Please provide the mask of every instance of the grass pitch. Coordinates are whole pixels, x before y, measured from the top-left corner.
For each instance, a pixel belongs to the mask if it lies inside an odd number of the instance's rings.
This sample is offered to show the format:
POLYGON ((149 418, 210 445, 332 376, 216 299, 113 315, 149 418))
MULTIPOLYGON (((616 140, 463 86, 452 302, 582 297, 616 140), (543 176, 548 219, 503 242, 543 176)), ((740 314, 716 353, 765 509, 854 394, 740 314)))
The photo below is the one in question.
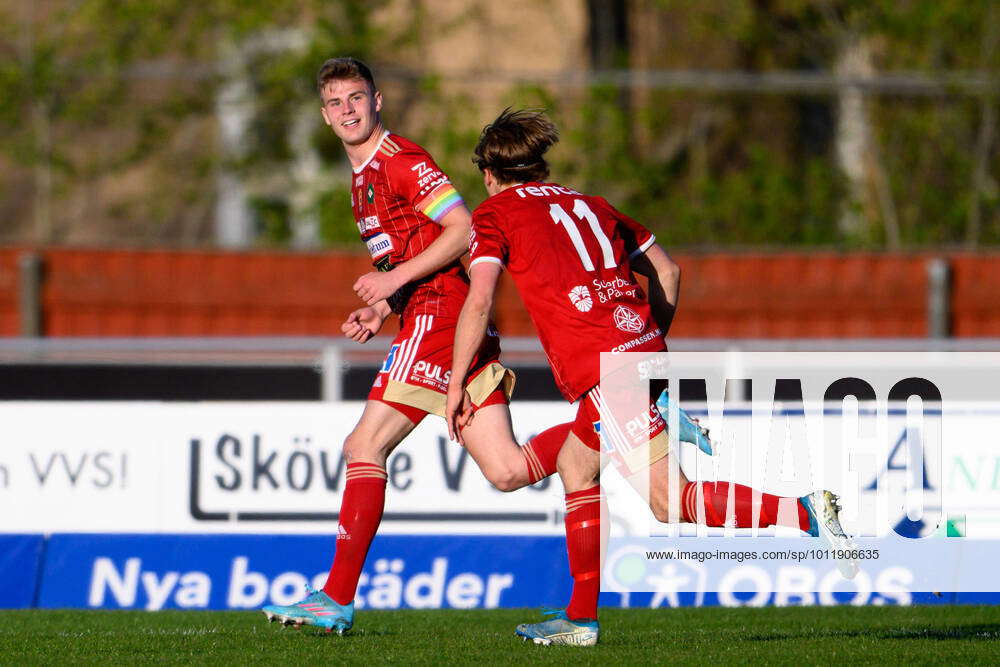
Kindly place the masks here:
POLYGON ((300 664, 469 664, 663 664, 676 661, 704 664, 740 662, 802 664, 827 664, 844 661, 887 664, 914 663, 995 663, 1000 653, 1000 607, 931 606, 923 607, 869 607, 729 609, 602 609, 602 643, 592 648, 538 646, 523 642, 512 633, 516 623, 541 619, 537 610, 359 611, 354 632, 340 638, 314 628, 295 629, 268 623, 260 612, 154 612, 58 610, 0 611, 0 663, 11 664, 46 662, 73 663, 83 662, 120 663, 151 662, 295 665, 300 664))

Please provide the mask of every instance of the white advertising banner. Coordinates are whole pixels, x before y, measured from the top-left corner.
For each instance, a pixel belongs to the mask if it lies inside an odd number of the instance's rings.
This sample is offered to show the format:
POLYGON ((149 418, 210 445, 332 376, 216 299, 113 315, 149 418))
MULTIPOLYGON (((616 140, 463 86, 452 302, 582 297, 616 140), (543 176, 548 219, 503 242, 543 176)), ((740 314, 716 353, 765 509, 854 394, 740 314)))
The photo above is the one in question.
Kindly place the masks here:
MULTIPOLYGON (((341 445, 361 414, 363 403, 224 403, 8 402, 0 405, 0 532, 147 532, 334 533, 345 479, 341 445)), ((430 416, 390 455, 383 533, 562 534, 563 495, 559 481, 553 478, 515 493, 500 493, 488 483, 464 448, 448 440, 444 420, 430 416)), ((512 409, 516 435, 521 443, 545 427, 573 418, 573 407, 564 403, 519 403, 512 409)))
MULTIPOLYGON (((0 402, 0 532, 330 533, 336 531, 337 513, 345 481, 341 444, 361 413, 362 403, 218 403, 0 402)), ((898 410, 878 418, 862 411, 827 418, 827 424, 867 434, 870 446, 849 462, 850 475, 833 489, 843 495, 845 529, 863 537, 890 532, 922 534, 956 520, 954 530, 973 538, 1000 538, 1000 453, 994 441, 1000 406, 949 407, 952 416, 938 436, 925 436, 936 419, 932 414, 916 425, 898 410), (874 505, 877 488, 899 502, 874 505), (904 507, 904 499, 918 507, 917 512, 904 507)), ((389 457, 386 512, 381 531, 387 534, 489 534, 562 535, 563 491, 556 477, 513 493, 498 492, 486 481, 464 449, 448 440, 442 419, 430 416, 389 457)), ((733 409, 721 425, 700 414, 722 445, 713 459, 682 443, 682 468, 689 479, 737 481, 773 493, 800 495, 813 490, 810 480, 791 474, 798 457, 790 441, 778 466, 766 459, 767 447, 743 452, 737 435, 751 419, 750 411, 733 409)), ((521 443, 548 426, 573 419, 575 408, 562 402, 515 403, 512 409, 516 435, 521 443)), ((614 474, 604 475, 604 486, 616 507, 628 506, 629 521, 615 526, 615 534, 643 534, 655 523, 641 498, 614 474)), ((792 410, 785 415, 790 434, 804 417, 792 410)))

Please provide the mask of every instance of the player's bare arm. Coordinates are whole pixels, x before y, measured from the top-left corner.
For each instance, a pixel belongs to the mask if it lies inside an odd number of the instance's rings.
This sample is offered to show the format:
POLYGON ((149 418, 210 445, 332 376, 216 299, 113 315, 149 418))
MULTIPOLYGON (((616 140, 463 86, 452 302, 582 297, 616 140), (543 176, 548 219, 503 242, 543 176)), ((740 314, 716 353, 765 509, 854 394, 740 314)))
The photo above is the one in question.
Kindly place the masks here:
POLYGON ((659 244, 653 243, 646 251, 635 256, 630 262, 632 270, 649 278, 648 297, 652 315, 665 337, 673 320, 678 303, 680 280, 680 267, 659 244))
POLYGON ((448 212, 438 223, 442 228, 442 233, 422 252, 407 261, 401 263, 390 271, 384 272, 373 271, 360 276, 353 287, 360 298, 370 305, 387 298, 406 284, 427 276, 448 265, 466 252, 471 224, 471 214, 465 206, 461 205, 448 212))
POLYGON ((346 337, 360 343, 365 343, 377 334, 386 320, 392 313, 391 309, 386 301, 382 300, 371 306, 364 307, 351 312, 341 327, 342 331, 346 337))
POLYGON ((498 281, 503 268, 499 265, 491 262, 478 264, 470 268, 470 289, 458 319, 453 350, 452 367, 448 389, 445 416, 451 439, 464 444, 461 433, 472 417, 472 402, 464 388, 467 375, 474 358, 486 334, 498 281))

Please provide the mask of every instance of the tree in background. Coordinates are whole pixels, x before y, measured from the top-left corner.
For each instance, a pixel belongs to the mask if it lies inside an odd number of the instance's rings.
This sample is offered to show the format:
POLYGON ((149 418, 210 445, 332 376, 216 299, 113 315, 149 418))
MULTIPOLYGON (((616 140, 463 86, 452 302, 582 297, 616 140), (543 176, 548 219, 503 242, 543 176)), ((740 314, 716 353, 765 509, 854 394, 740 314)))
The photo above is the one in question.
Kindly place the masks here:
POLYGON ((553 80, 504 74, 503 28, 488 23, 487 2, 468 3, 446 25, 441 19, 444 0, 389 0, 163 1, 47 0, 0 8, 0 241, 313 246, 355 241, 348 215, 348 172, 334 138, 320 121, 312 82, 317 64, 330 55, 348 53, 374 61, 382 86, 394 97, 387 116, 391 127, 427 144, 474 204, 482 197, 478 175, 467 161, 482 121, 495 117, 498 81, 505 85, 501 103, 547 108, 563 130, 564 141, 552 152, 556 175, 569 184, 607 194, 675 245, 900 248, 959 243, 973 247, 1000 243, 997 134, 998 12, 996 4, 954 0, 546 0, 553 16, 573 7, 585 17, 585 30, 560 35, 560 44, 584 44, 579 70, 553 80), (476 40, 491 34, 495 48, 488 63, 469 62, 466 75, 441 74, 423 63, 434 41, 451 29, 476 40), (807 83, 769 89, 767 81, 802 76, 807 83))

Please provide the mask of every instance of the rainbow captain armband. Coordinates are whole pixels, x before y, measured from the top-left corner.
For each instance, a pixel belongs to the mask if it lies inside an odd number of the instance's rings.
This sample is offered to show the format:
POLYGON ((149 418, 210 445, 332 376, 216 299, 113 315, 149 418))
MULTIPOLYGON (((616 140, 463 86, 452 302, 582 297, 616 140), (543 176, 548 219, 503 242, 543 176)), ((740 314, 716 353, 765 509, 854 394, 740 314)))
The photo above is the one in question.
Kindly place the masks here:
POLYGON ((443 216, 456 207, 463 204, 463 199, 454 186, 447 182, 445 182, 436 187, 425 197, 420 201, 416 207, 417 210, 436 222, 440 221, 443 216))

